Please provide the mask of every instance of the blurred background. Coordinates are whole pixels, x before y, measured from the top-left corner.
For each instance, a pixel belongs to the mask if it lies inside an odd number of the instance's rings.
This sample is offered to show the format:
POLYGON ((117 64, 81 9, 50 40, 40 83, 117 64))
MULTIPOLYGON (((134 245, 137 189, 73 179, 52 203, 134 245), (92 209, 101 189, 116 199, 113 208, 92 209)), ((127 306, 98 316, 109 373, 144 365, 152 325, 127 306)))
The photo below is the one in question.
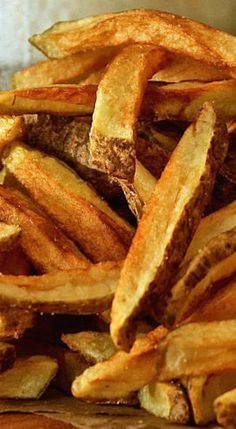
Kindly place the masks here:
POLYGON ((57 21, 75 19, 90 15, 136 8, 154 8, 179 14, 207 23, 212 26, 225 30, 236 35, 236 0, 128 0, 0 0, 0 89, 9 87, 10 83, 10 75, 19 68, 25 67, 43 58, 44 58, 37 50, 29 45, 27 40, 30 35, 43 31, 57 21))

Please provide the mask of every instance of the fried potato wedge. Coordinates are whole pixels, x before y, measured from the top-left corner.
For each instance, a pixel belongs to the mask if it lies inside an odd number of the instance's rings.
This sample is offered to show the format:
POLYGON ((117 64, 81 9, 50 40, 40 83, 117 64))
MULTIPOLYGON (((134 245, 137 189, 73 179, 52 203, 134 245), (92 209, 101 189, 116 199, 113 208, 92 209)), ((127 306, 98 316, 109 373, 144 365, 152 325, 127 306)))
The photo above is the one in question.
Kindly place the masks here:
POLYGON ((82 76, 88 72, 99 70, 111 61, 117 51, 118 50, 114 48, 99 49, 101 50, 83 52, 60 59, 42 61, 26 68, 18 71, 13 75, 12 80, 13 88, 22 88, 37 87, 59 83, 67 83, 82 76))
POLYGON ((59 58, 88 49, 93 49, 111 46, 117 46, 129 43, 147 43, 161 46, 179 55, 185 55, 204 63, 211 64, 217 67, 235 70, 236 65, 235 38, 228 34, 192 20, 172 14, 155 10, 149 10, 142 9, 119 12, 121 13, 103 15, 81 20, 69 22, 62 24, 57 24, 50 29, 41 34, 32 36, 29 41, 48 56, 52 58, 59 58))
POLYGON ((109 358, 118 351, 114 344, 109 334, 104 332, 85 331, 73 334, 66 334, 62 335, 62 341, 73 351, 79 352, 88 362, 94 364, 105 360, 109 358))
MULTIPOLYGON (((0 220, 10 223, 14 225, 19 225, 21 229, 20 244, 24 252, 36 268, 40 273, 55 271, 62 269, 85 268, 88 264, 85 258, 80 252, 72 241, 68 239, 60 229, 26 197, 18 191, 0 186, 0 220)), ((29 174, 29 170, 25 173, 29 174)))
POLYGON ((3 252, 0 253, 0 273, 2 274, 23 275, 29 275, 31 270, 31 266, 28 259, 22 250, 22 249, 19 244, 18 246, 9 251, 3 252))
POLYGON ((35 355, 28 358, 17 359, 12 367, 0 375, 0 398, 29 399, 37 399, 42 395, 56 374, 58 367, 57 362, 50 357, 41 355, 39 356, 35 355))
POLYGON ((23 137, 24 133, 24 121, 22 117, 16 116, 10 116, 4 115, 6 116, 0 116, 0 153, 1 153, 4 147, 9 143, 15 140, 20 139, 23 137))
POLYGON ((145 386, 139 391, 138 396, 140 402, 140 406, 149 412, 153 414, 158 417, 165 418, 168 422, 182 424, 188 423, 190 419, 190 408, 187 399, 186 395, 180 385, 171 383, 166 383, 154 381, 149 384, 145 386))
POLYGON ((27 329, 33 327, 35 320, 35 315, 27 311, 24 311, 12 308, 13 309, 0 310, 0 336, 1 340, 6 341, 21 338, 26 330, 27 329))
POLYGON ((165 316, 170 323, 181 323, 184 319, 189 317, 194 310, 202 303, 216 283, 218 284, 236 273, 236 227, 231 230, 223 233, 212 239, 206 246, 199 250, 197 254, 188 265, 186 271, 172 289, 171 294, 165 314, 165 316))
POLYGON ((21 232, 21 228, 17 225, 11 225, 1 221, 0 224, 0 252, 3 252, 11 250, 16 244, 19 238, 20 232, 21 232))
POLYGON ((97 96, 93 116, 93 120, 90 135, 90 142, 89 147, 92 164, 99 170, 118 178, 127 180, 132 183, 135 171, 135 127, 145 89, 146 89, 148 79, 153 75, 154 71, 159 69, 166 60, 167 52, 152 45, 132 45, 125 48, 119 53, 108 67, 98 87, 97 96), (120 93, 119 97, 116 96, 120 93))
POLYGON ((20 144, 17 144, 10 147, 3 160, 3 162, 9 171, 24 187, 31 196, 45 211, 74 241, 78 242, 79 246, 85 254, 95 262, 107 260, 120 260, 125 257, 133 234, 133 228, 122 218, 113 211, 104 200, 100 198, 93 188, 84 181, 73 171, 60 161, 54 158, 20 144))
POLYGON ((199 222, 213 185, 216 172, 220 159, 224 159, 227 148, 227 139, 224 126, 219 122, 211 104, 207 103, 194 122, 186 131, 173 153, 146 206, 145 212, 141 220, 127 257, 124 264, 112 308, 111 336, 117 346, 128 350, 132 341, 132 334, 133 322, 144 303, 152 307, 152 312, 158 319, 160 316, 159 309, 171 287, 176 272, 176 268, 181 261, 194 232, 199 222))
POLYGON ((78 269, 66 271, 59 271, 38 276, 11 276, 4 275, 0 276, 0 309, 14 308, 20 308, 25 310, 70 314, 94 314, 101 312, 109 307, 113 298, 120 273, 121 266, 121 262, 106 262, 95 265, 92 265, 84 269, 78 269))
POLYGON ((236 342, 235 338, 236 328, 236 320, 227 320, 224 321, 204 323, 204 322, 186 324, 172 331, 157 345, 156 350, 158 358, 156 362, 156 367, 158 370, 158 379, 161 381, 169 381, 190 376, 197 376, 215 373, 222 373, 222 371, 236 370, 236 342))
POLYGON ((214 110, 219 113, 222 118, 227 121, 236 117, 236 109, 234 101, 236 94, 236 81, 231 79, 227 80, 206 83, 202 82, 184 82, 173 84, 169 84, 161 86, 156 82, 150 82, 147 89, 142 107, 142 114, 150 117, 150 115, 158 120, 170 119, 188 121, 192 121, 199 110, 206 101, 210 101, 214 102, 214 110))
POLYGON ((152 380, 155 376, 157 372, 156 361, 157 360, 156 351, 157 345, 166 334, 167 330, 161 326, 156 329, 145 336, 136 340, 130 353, 119 351, 114 355, 108 359, 89 368, 79 377, 75 379, 72 385, 72 393, 77 398, 92 401, 110 401, 119 400, 119 398, 125 398, 152 380))
POLYGON ((214 403, 214 407, 216 415, 217 422, 224 427, 231 429, 235 429, 236 427, 236 389, 233 389, 223 394, 216 399, 214 403))
POLYGON ((229 390, 233 389, 236 385, 236 371, 228 371, 223 373, 215 374, 211 374, 207 376, 193 377, 188 378, 185 384, 192 409, 193 413, 194 420, 197 425, 205 425, 215 420, 215 414, 213 404, 216 398, 229 390))

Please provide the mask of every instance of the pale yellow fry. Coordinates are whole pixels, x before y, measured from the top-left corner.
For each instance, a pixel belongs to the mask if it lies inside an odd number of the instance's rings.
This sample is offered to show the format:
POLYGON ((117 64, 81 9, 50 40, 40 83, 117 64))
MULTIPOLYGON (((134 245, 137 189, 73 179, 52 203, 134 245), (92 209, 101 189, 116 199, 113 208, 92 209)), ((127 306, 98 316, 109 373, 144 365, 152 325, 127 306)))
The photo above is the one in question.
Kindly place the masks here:
POLYGON ((22 117, 16 116, 10 116, 4 115, 6 116, 0 116, 0 153, 1 153, 4 147, 9 143, 15 140, 21 139, 24 133, 24 121, 22 117))
POLYGON ((236 388, 225 393, 217 398, 214 403, 214 408, 216 415, 216 419, 219 424, 226 428, 232 429, 236 429, 236 388))
POLYGON ((192 20, 172 14, 155 10, 133 10, 107 15, 96 17, 90 17, 86 21, 82 20, 59 24, 41 34, 32 36, 29 41, 49 56, 56 58, 62 57, 85 50, 131 43, 147 43, 161 46, 179 55, 189 56, 204 63, 211 64, 220 68, 232 68, 233 71, 236 66, 236 46, 235 37, 228 34, 192 20))
POLYGON ((4 309, 14 307, 25 309, 32 311, 34 310, 46 312, 83 314, 95 314, 108 308, 112 301, 120 273, 121 263, 115 262, 106 262, 95 265, 91 265, 88 268, 65 271, 59 271, 38 276, 18 276, 4 275, 0 276, 0 307, 4 309))
POLYGON ((0 252, 7 251, 11 249, 16 243, 20 234, 21 230, 21 228, 17 225, 12 225, 2 222, 0 222, 0 252))
POLYGON ((152 297, 148 305, 157 318, 161 316, 157 308, 171 288, 176 269, 181 261, 193 234, 199 222, 213 184, 218 161, 224 158, 227 147, 227 138, 225 132, 225 127, 220 124, 211 104, 207 103, 204 107, 195 121, 186 131, 173 153, 146 206, 144 214, 141 220, 124 264, 112 308, 112 317, 111 330, 112 338, 116 345, 122 348, 126 349, 130 346, 133 321, 152 292, 152 297), (216 154, 216 149, 220 151, 216 154))
POLYGON ((120 351, 108 359, 89 368, 80 376, 75 379, 72 385, 72 392, 75 397, 92 401, 111 400, 115 400, 127 397, 130 393, 134 392, 152 380, 155 376, 158 370, 156 364, 157 358, 156 349, 158 344, 168 331, 161 326, 135 342, 133 348, 129 354, 122 351, 120 351))
POLYGON ((83 52, 60 59, 43 61, 18 71, 13 75, 12 80, 13 88, 19 88, 38 87, 46 85, 51 85, 57 83, 66 83, 78 78, 88 72, 95 71, 105 66, 114 56, 117 51, 115 48, 107 48, 94 51, 89 51, 83 52))
POLYGON ((127 179, 132 182, 135 171, 135 127, 143 96, 148 80, 153 74, 166 60, 166 52, 153 46, 145 45, 132 45, 123 49, 115 58, 106 70, 102 79, 98 87, 97 95, 90 134, 90 141, 89 148, 92 162, 97 169, 119 178, 127 179))

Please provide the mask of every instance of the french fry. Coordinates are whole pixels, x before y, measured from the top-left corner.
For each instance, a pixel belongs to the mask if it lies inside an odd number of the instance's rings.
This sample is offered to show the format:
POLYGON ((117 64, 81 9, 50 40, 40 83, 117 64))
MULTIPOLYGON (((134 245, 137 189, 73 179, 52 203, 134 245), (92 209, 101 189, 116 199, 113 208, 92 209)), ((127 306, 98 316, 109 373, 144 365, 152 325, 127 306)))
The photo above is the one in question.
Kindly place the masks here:
POLYGON ((50 357, 41 355, 41 356, 35 355, 28 358, 16 359, 13 367, 0 374, 0 398, 29 399, 37 399, 42 395, 51 381, 55 377, 58 367, 57 362, 50 357))
POLYGON ((59 83, 67 83, 84 75, 85 73, 98 70, 106 65, 114 56, 117 51, 115 48, 106 48, 100 50, 83 52, 63 58, 64 59, 42 61, 24 69, 18 71, 13 75, 12 80, 13 88, 20 88, 37 87, 59 83))
MULTIPOLYGON (((152 136, 150 136, 150 140, 145 140, 142 138, 138 138, 136 145, 136 152, 137 160, 157 179, 159 179, 169 159, 170 155, 167 151, 160 146, 160 144, 155 141, 152 141, 152 136)), ((165 136, 162 135, 164 140, 165 136)), ((177 141, 175 145, 176 147, 177 141)))
POLYGON ((31 268, 30 264, 20 246, 18 244, 18 246, 9 251, 3 252, 0 253, 0 273, 4 274, 21 275, 29 275, 30 273, 31 268))
POLYGON ((187 390, 188 395, 191 405, 193 413, 194 420, 197 425, 205 425, 215 420, 215 414, 213 404, 216 398, 229 390, 233 389, 236 385, 236 371, 227 371, 227 372, 216 374, 212 374, 205 376, 195 377, 191 377, 184 383, 187 390))
POLYGON ((56 159, 35 150, 31 150, 26 146, 17 144, 10 147, 3 160, 3 162, 9 171, 24 187, 32 197, 58 224, 74 241, 78 242, 79 246, 85 254, 95 262, 107 260, 120 260, 125 257, 133 234, 133 230, 131 226, 111 209, 106 202, 101 199, 91 187, 64 164, 56 159))
POLYGON ((14 225, 19 225, 21 229, 20 245, 27 256, 39 272, 46 272, 55 271, 61 269, 84 268, 89 264, 72 241, 67 238, 60 230, 47 216, 37 209, 31 201, 18 191, 0 186, 0 220, 10 222, 14 225))
POLYGON ((158 417, 165 418, 169 422, 183 424, 188 423, 190 419, 190 408, 187 399, 186 395, 180 385, 171 383, 166 383, 154 381, 149 384, 145 386, 139 391, 138 396, 140 402, 140 406, 148 411, 158 417))
POLYGON ((236 320, 226 320, 217 322, 202 322, 187 324, 170 332, 156 347, 156 354, 158 358, 156 361, 156 366, 158 373, 157 378, 161 381, 169 381, 184 377, 205 375, 215 373, 215 374, 236 369, 236 343, 235 339, 236 325, 236 320))
POLYGON ((120 272, 121 263, 115 262, 106 262, 95 265, 92 265, 86 268, 66 271, 59 271, 38 276, 16 276, 4 275, 0 276, 0 309, 15 308, 32 311, 36 311, 49 313, 80 314, 95 314, 101 312, 109 307, 113 298, 120 272))
POLYGON ((19 226, 17 225, 12 225, 2 222, 0 222, 0 252, 4 252, 10 250, 15 246, 20 234, 21 230, 19 226))
POLYGON ((12 308, 13 309, 1 310, 0 313, 0 337, 2 341, 8 341, 13 339, 17 339, 21 338, 27 329, 33 327, 36 318, 34 314, 27 311, 24 311, 12 308))
POLYGON ((85 399, 91 401, 113 401, 125 398, 152 380, 155 376, 157 371, 156 362, 156 351, 157 345, 166 334, 167 330, 161 326, 135 342, 133 348, 130 353, 119 351, 114 355, 108 359, 89 368, 79 377, 75 379, 72 385, 72 392, 75 397, 79 399, 85 399))
POLYGON ((214 182, 215 173, 220 159, 224 159, 225 153, 227 147, 225 129, 219 122, 211 104, 206 103, 195 121, 186 131, 173 153, 146 206, 145 212, 141 220, 127 257, 124 264, 112 308, 111 336, 117 346, 127 350, 130 346, 132 339, 133 322, 143 305, 151 297, 149 304, 156 318, 160 317, 158 307, 162 304, 170 290, 176 268, 181 261, 194 232, 199 222, 214 182), (214 151, 219 150, 218 155, 214 151))
POLYGON ((236 388, 225 393, 217 398, 214 403, 214 407, 216 415, 217 422, 224 427, 231 429, 235 429, 236 425, 236 388))
POLYGON ((0 342, 0 372, 3 372, 7 369, 12 366, 15 360, 15 349, 13 345, 4 342, 0 342))
POLYGON ((151 10, 133 10, 107 15, 96 17, 91 17, 87 21, 81 20, 69 22, 58 26, 57 24, 50 29, 41 34, 32 36, 29 41, 48 56, 52 58, 59 58, 88 49, 93 49, 110 46, 117 46, 129 43, 147 43, 161 46, 179 55, 185 55, 205 63, 224 69, 232 69, 233 73, 236 65, 235 44, 235 38, 228 34, 192 20, 169 13, 151 10))
POLYGON ((166 60, 166 52, 151 45, 132 45, 123 49, 114 59, 107 69, 98 87, 97 96, 93 116, 93 120, 90 135, 90 143, 89 147, 92 164, 99 170, 121 179, 132 181, 135 171, 135 126, 145 89, 147 85, 148 78, 152 76, 155 70, 159 69, 166 60), (117 93, 122 91, 123 95, 117 99, 117 93))
POLYGON ((165 314, 170 323, 181 323, 184 319, 188 318, 195 309, 204 302, 204 298, 207 298, 214 286, 218 284, 236 273, 236 227, 231 230, 216 236, 206 246, 201 249, 188 265, 186 271, 172 289, 171 294, 165 314))
POLYGON ((0 116, 0 152, 2 152, 3 148, 9 143, 15 140, 20 139, 23 137, 24 133, 24 121, 22 117, 6 116, 0 116))
POLYGON ((73 334, 66 334, 62 335, 62 341, 72 350, 80 353, 90 364, 94 364, 105 360, 109 358, 117 352, 117 349, 114 344, 109 334, 104 332, 85 331, 73 334))

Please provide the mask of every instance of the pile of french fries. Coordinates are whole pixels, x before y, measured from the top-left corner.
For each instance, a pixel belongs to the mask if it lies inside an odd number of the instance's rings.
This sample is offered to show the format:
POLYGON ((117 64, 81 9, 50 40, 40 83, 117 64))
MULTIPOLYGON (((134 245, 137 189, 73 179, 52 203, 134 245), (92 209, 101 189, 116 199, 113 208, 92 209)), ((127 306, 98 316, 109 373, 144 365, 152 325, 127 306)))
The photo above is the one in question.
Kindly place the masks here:
POLYGON ((49 58, 17 72, 12 79, 14 89, 0 92, 0 152, 2 169, 0 175, 0 370, 0 398, 39 398, 50 383, 79 399, 94 402, 139 405, 148 411, 171 422, 203 425, 216 420, 225 427, 236 428, 236 100, 236 37, 191 20, 155 10, 133 10, 120 13, 91 17, 75 21, 57 23, 43 33, 31 37, 29 41, 49 58))

